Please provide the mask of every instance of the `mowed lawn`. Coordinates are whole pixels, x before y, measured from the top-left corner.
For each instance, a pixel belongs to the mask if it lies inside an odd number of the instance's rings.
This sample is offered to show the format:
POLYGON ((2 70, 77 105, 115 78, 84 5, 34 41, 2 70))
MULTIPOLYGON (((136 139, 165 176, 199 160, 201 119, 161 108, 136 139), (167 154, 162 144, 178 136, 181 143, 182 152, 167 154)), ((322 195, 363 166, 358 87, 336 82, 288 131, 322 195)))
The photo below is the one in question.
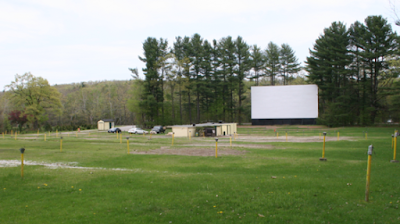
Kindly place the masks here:
MULTIPOLYGON (((49 168, 43 165, 24 165, 24 178, 21 178, 21 167, 0 167, 0 223, 400 223, 400 164, 388 162, 394 157, 390 138, 395 128, 341 128, 335 129, 282 126, 276 129, 280 136, 275 140, 273 129, 258 127, 239 127, 237 140, 233 140, 233 149, 246 152, 240 155, 208 156, 159 155, 145 154, 127 154, 127 134, 123 134, 122 144, 115 134, 102 133, 95 131, 83 132, 78 135, 63 133, 63 149, 60 153, 60 139, 53 132, 44 142, 43 135, 29 134, 14 136, 6 135, 4 139, 0 135, 0 161, 20 161, 19 147, 27 148, 24 157, 26 162, 32 161, 45 164, 69 164, 70 168, 49 168), (370 144, 375 145, 372 160, 370 192, 370 202, 364 202, 365 194, 367 159, 367 149, 370 144), (331 140, 326 142, 326 162, 318 161, 322 154, 322 141, 318 136, 321 131, 326 131, 331 140), (314 135, 316 142, 299 142, 314 135), (341 138, 349 139, 336 141, 338 130, 341 138), (284 142, 287 130, 289 142, 284 142), (291 142, 293 136, 298 142, 291 142)), ((131 152, 147 151, 164 147, 183 150, 206 148, 215 149, 215 138, 175 138, 171 147, 171 136, 153 135, 150 141, 148 136, 132 135, 129 140, 131 152)), ((219 150, 229 149, 229 137, 219 138, 219 150)))

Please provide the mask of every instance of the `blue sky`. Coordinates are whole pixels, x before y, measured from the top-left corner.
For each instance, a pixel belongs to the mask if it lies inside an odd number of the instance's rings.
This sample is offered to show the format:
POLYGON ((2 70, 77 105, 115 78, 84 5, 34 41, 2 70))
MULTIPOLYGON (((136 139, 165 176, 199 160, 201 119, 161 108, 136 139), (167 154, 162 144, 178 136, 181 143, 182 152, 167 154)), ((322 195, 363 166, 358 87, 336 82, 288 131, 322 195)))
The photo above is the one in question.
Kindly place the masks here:
POLYGON ((199 1, 181 0, 157 1, 115 0, 111 1, 93 0, 0 0, 0 89, 14 81, 14 75, 30 72, 34 75, 46 78, 52 85, 87 81, 110 80, 126 80, 131 78, 129 68, 139 67, 140 72, 144 65, 137 57, 142 54, 142 43, 147 37, 166 38, 171 45, 176 36, 191 36, 196 33, 209 40, 230 36, 236 37, 240 34, 249 45, 257 44, 264 50, 270 41, 278 44, 287 43, 294 49, 300 62, 304 61, 318 36, 334 21, 342 21, 349 26, 356 21, 362 21, 369 15, 381 15, 391 23, 394 30, 398 32, 399 28, 393 24, 395 18, 388 0, 283 0, 279 1, 231 0, 205 0, 199 1))

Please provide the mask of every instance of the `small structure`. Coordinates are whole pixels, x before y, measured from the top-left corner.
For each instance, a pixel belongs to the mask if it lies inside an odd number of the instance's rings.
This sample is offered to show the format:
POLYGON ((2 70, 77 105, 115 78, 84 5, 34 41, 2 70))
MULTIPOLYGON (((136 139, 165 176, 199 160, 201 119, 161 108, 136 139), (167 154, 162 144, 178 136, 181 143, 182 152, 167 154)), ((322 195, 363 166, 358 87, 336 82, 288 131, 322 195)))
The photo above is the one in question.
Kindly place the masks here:
POLYGON ((206 136, 225 136, 232 135, 237 132, 237 124, 235 123, 201 123, 203 124, 182 125, 178 125, 172 126, 172 132, 176 133, 175 134, 175 137, 187 137, 191 136, 192 137, 196 136, 196 132, 199 136, 203 136, 204 129, 208 130, 212 129, 213 133, 212 135, 207 135, 206 133, 206 136))
POLYGON ((114 128, 114 120, 112 119, 103 119, 98 121, 98 130, 108 130, 112 128, 114 128))

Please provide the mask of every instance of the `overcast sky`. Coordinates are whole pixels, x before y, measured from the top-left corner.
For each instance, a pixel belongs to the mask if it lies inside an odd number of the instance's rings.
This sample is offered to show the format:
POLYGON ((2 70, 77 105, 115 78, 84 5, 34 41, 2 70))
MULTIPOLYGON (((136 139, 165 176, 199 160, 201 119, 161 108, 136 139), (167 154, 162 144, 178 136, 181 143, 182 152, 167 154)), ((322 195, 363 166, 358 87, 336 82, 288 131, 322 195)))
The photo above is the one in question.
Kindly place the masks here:
POLYGON ((398 32, 399 28, 394 25, 394 17, 388 0, 257 0, 200 0, 196 1, 186 0, 115 0, 109 1, 93 0, 0 0, 0 90, 14 80, 14 75, 30 72, 34 75, 46 78, 52 85, 87 81, 110 80, 126 80, 131 78, 131 72, 127 69, 138 67, 140 71, 145 66, 137 57, 143 54, 142 43, 147 37, 166 38, 171 46, 176 36, 191 36, 196 32, 209 41, 228 36, 242 36, 249 45, 257 44, 264 50, 270 41, 280 45, 287 42, 294 50, 300 62, 304 62, 315 41, 325 28, 335 21, 342 21, 349 26, 356 21, 362 21, 369 15, 381 15, 391 23, 394 30, 398 32))

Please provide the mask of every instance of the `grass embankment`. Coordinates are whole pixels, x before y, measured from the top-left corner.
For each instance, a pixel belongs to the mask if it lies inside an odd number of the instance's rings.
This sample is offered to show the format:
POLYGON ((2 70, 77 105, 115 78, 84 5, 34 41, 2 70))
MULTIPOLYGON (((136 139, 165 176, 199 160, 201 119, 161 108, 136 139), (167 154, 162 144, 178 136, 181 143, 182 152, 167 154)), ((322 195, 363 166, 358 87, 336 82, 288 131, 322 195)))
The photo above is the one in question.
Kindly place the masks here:
MULTIPOLYGON (((20 167, 0 167, 0 223, 233 223, 396 223, 400 222, 400 212, 398 208, 400 197, 400 179, 399 164, 389 163, 393 156, 390 137, 394 128, 361 128, 317 129, 283 127, 276 129, 280 134, 279 140, 285 139, 285 131, 297 138, 316 136, 322 131, 328 132, 330 137, 335 137, 338 130, 341 137, 352 137, 347 141, 330 141, 326 143, 326 162, 320 162, 322 143, 319 138, 314 142, 270 142, 253 141, 258 138, 274 137, 274 131, 263 128, 239 128, 239 136, 234 143, 234 150, 246 150, 246 154, 237 156, 202 157, 171 155, 147 155, 127 154, 126 139, 120 143, 115 134, 94 132, 68 136, 63 134, 63 152, 59 148, 59 140, 53 133, 44 143, 42 135, 20 135, 17 140, 8 135, 4 139, 0 138, 0 160, 20 160, 19 147, 26 147, 25 160, 48 163, 59 163, 78 162, 74 166, 94 168, 90 169, 78 169, 66 168, 50 169, 44 166, 24 166, 24 179, 20 178, 20 167), (372 160, 370 203, 364 202, 366 168, 367 164, 367 148, 372 142, 375 153, 372 160), (267 149, 264 145, 272 145, 272 149, 267 149), (367 141, 363 131, 368 131, 367 141), (111 168, 121 168, 125 170, 116 170, 111 168)), ((135 135, 130 137, 130 151, 146 151, 171 145, 171 137, 159 135, 150 140, 146 137, 135 135)), ((214 138, 199 138, 189 140, 185 138, 175 138, 174 148, 188 150, 188 145, 193 144, 193 148, 215 147, 214 138)), ((219 145, 229 144, 229 138, 220 138, 219 145)), ((218 146, 222 150, 228 147, 218 146)))

